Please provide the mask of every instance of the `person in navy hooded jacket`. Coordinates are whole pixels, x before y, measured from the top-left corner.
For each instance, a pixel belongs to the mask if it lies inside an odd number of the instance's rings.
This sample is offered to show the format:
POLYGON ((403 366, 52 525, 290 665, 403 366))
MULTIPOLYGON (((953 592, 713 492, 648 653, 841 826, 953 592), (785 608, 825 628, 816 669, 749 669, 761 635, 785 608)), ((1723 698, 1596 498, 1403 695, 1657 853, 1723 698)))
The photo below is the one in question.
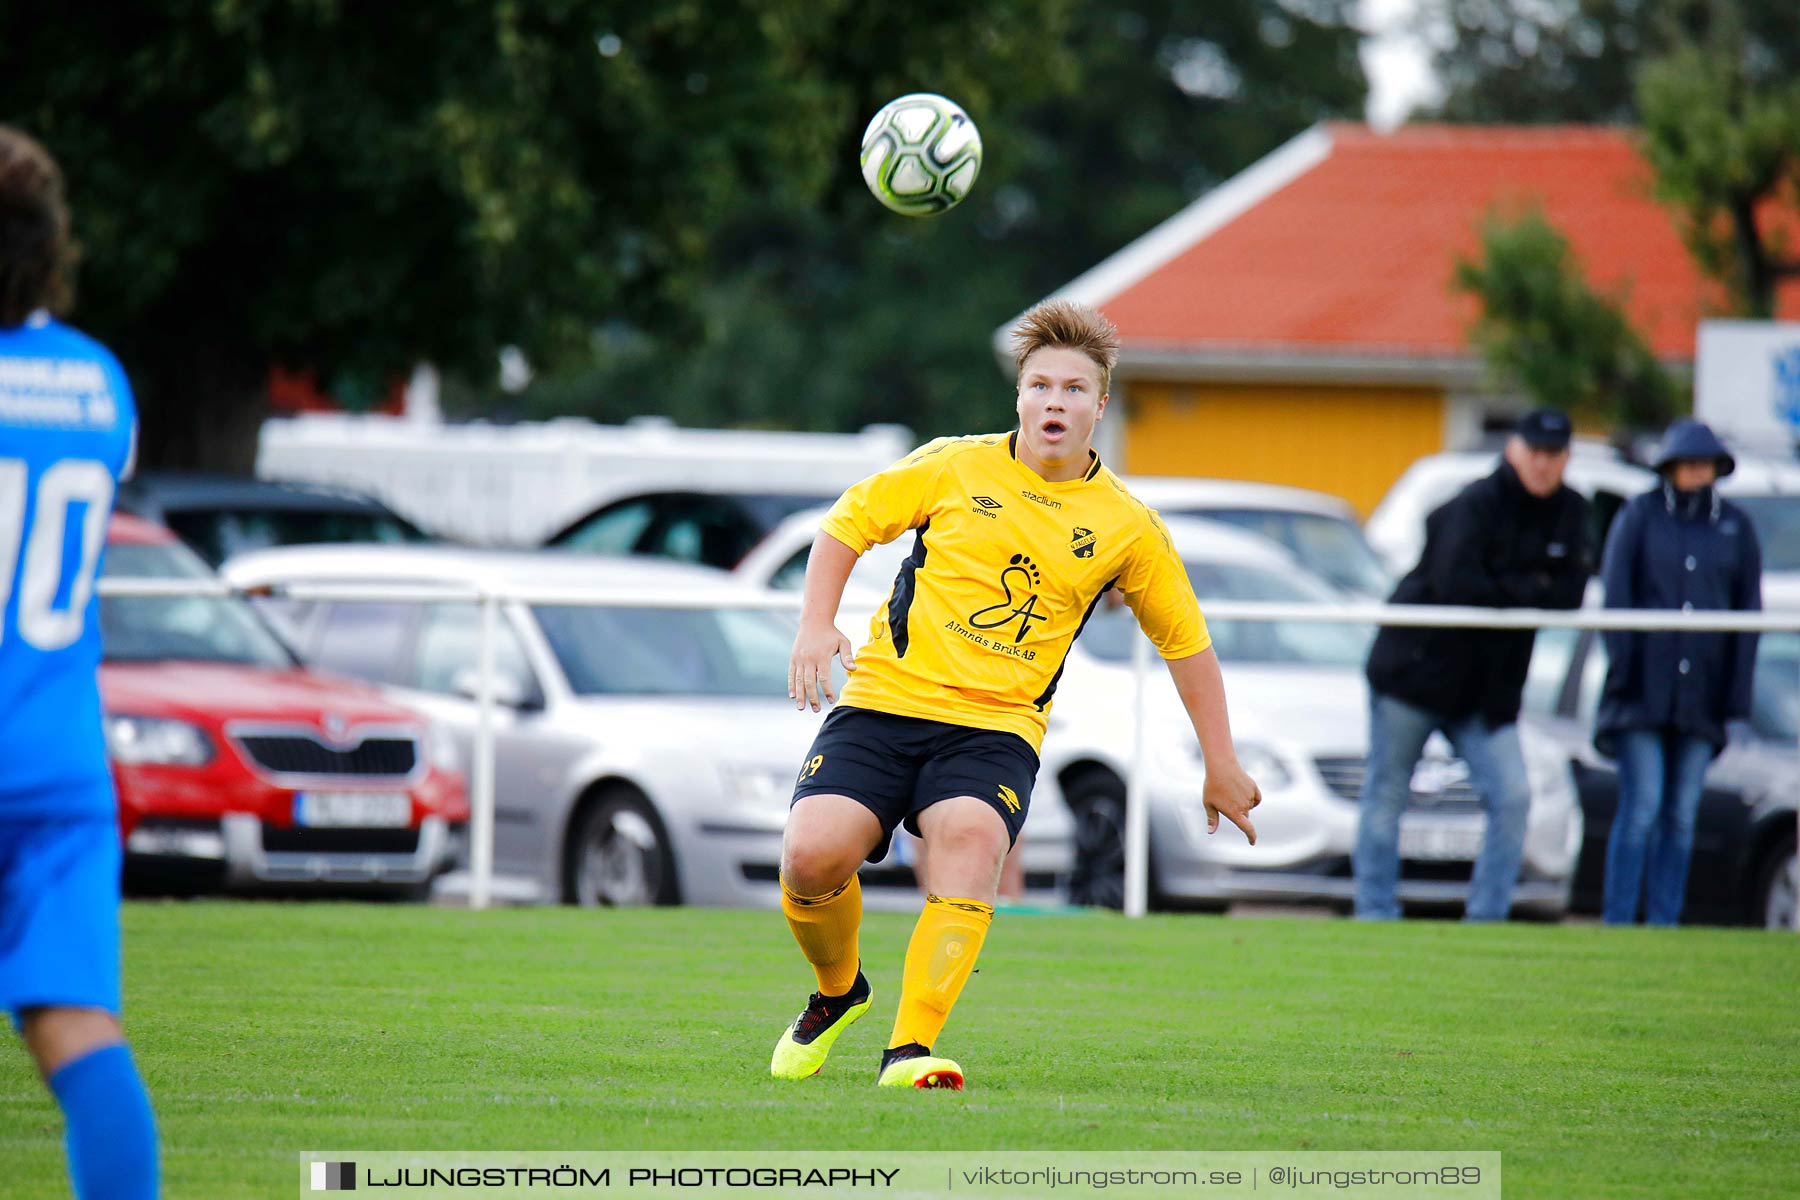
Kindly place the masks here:
MULTIPOLYGON (((1757 634, 1678 631, 1605 633, 1609 664, 1597 719, 1596 747, 1619 761, 1619 805, 1607 844, 1602 919, 1625 925, 1636 921, 1642 899, 1648 925, 1675 925, 1681 916, 1705 769, 1725 743, 1727 722, 1749 717, 1757 634)), ((1653 465, 1663 478, 1658 488, 1636 497, 1621 510, 1606 544, 1602 573, 1607 608, 1752 611, 1761 609, 1761 552, 1747 514, 1718 495, 1714 483, 1734 470, 1735 461, 1709 427, 1695 420, 1681 420, 1668 429, 1653 465)))

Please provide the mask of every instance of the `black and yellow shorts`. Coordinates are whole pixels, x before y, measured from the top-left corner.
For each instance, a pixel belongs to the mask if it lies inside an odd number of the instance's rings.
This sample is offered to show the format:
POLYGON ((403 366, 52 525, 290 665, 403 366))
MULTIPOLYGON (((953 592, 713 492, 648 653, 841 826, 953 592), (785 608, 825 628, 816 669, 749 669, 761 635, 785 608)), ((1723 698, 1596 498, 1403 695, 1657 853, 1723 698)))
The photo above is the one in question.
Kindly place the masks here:
POLYGON ((917 814, 939 801, 965 795, 985 800, 1005 821, 1011 841, 1015 843, 1024 824, 1040 760, 1028 742, 1014 733, 981 729, 839 705, 826 717, 797 779, 793 799, 815 794, 843 794, 868 808, 880 821, 883 834, 867 861, 877 862, 886 857, 894 828, 900 826, 917 835, 917 814))

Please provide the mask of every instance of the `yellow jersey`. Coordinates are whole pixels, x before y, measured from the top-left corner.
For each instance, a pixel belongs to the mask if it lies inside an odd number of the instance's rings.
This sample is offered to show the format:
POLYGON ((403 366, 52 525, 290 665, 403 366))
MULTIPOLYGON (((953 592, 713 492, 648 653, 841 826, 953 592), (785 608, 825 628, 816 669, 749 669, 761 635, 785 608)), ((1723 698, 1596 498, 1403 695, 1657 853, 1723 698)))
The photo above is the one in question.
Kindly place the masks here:
POLYGON ((1199 653, 1212 644, 1195 594, 1163 523, 1096 456, 1083 477, 1065 482, 1047 482, 1017 458, 1015 433, 939 439, 849 489, 832 508, 821 529, 859 554, 913 530, 915 542, 884 607, 872 618, 870 642, 859 652, 840 699, 853 707, 1017 734, 1038 749, 1067 653, 1107 588, 1116 585, 1163 657, 1174 660, 1199 653))

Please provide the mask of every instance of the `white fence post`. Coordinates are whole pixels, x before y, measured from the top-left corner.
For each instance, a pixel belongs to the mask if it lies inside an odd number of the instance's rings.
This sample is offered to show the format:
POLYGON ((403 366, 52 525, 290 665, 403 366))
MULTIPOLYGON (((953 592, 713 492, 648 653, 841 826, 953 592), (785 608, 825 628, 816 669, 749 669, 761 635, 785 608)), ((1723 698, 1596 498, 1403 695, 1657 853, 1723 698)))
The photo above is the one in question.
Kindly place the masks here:
POLYGON ((477 723, 471 760, 470 783, 471 816, 470 827, 471 886, 469 904, 472 909, 484 909, 489 903, 493 864, 495 783, 494 710, 495 700, 495 665, 499 598, 492 590, 483 588, 480 599, 480 630, 478 656, 477 723))
POLYGON ((1133 636, 1132 667, 1134 686, 1134 728, 1131 766, 1126 779, 1124 846, 1125 857, 1123 911, 1127 917, 1141 917, 1147 912, 1148 890, 1148 845, 1149 807, 1144 785, 1147 748, 1147 687, 1150 664, 1150 642, 1140 633, 1133 636))

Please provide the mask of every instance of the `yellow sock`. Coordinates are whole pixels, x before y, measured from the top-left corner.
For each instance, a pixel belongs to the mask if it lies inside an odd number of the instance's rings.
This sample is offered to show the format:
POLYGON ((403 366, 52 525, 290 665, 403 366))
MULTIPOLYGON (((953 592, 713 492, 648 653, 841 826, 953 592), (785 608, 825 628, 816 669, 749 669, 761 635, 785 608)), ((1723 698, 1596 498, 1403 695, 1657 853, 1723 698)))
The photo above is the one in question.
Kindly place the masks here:
POLYGON ((782 881, 782 908, 796 941, 815 970, 821 994, 837 997, 849 992, 855 981, 859 966, 858 934, 862 912, 862 900, 859 877, 853 874, 843 886, 823 896, 807 897, 796 894, 782 881))
POLYGON ((974 966, 993 914, 992 907, 977 900, 929 896, 910 940, 905 961, 902 992, 889 1048, 915 1043, 928 1047, 933 1046, 974 966))

